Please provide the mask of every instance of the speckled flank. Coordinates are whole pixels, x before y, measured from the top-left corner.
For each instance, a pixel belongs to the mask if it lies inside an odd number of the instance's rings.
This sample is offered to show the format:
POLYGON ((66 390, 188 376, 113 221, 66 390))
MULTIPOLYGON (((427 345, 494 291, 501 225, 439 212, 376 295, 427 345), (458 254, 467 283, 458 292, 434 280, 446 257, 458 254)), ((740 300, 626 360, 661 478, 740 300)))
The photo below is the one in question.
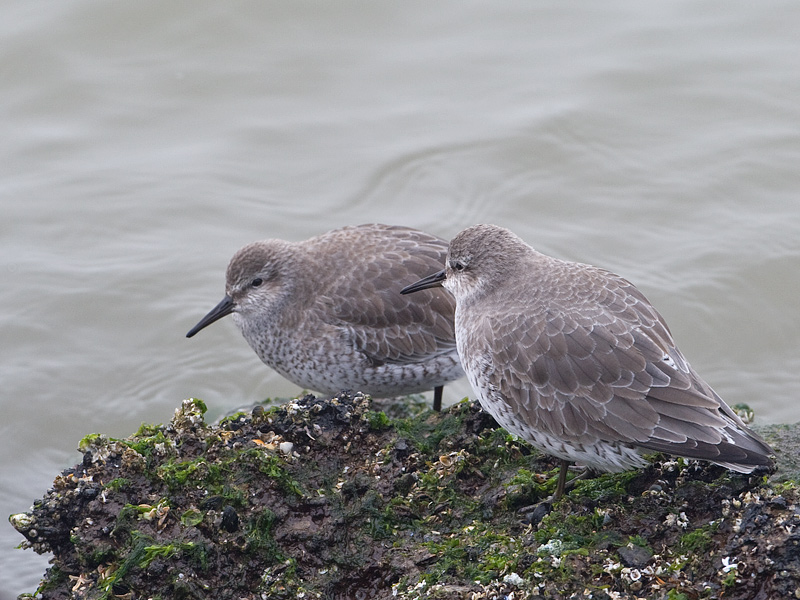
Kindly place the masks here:
POLYGON ((559 260, 536 252, 510 231, 492 225, 478 225, 462 231, 450 243, 443 285, 456 297, 456 338, 465 371, 482 404, 504 427, 549 454, 608 472, 644 465, 639 451, 652 450, 707 460, 746 474, 758 466, 771 466, 771 448, 748 428, 686 361, 661 316, 631 283, 612 273, 592 266, 559 260))
POLYGON ((213 311, 192 330, 191 334, 229 312, 247 341, 262 361, 301 387, 332 395, 346 388, 378 396, 391 396, 427 391, 464 375, 456 350, 453 317, 455 302, 443 289, 404 297, 399 289, 444 264, 447 242, 414 229, 381 225, 366 225, 342 228, 302 242, 267 240, 246 245, 235 254, 227 268, 226 301, 213 311))

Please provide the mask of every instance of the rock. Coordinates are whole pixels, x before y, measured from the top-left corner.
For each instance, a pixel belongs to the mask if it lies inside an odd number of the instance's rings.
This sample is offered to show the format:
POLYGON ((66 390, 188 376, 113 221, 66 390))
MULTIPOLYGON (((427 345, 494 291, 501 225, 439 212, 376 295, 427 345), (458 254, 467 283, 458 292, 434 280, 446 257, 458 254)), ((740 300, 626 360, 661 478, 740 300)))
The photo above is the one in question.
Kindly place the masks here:
POLYGON ((618 548, 617 552, 622 560, 622 562, 625 566, 630 567, 642 568, 653 558, 653 552, 648 548, 631 544, 628 545, 618 548))
POLYGON ((474 403, 465 401, 437 414, 415 399, 391 402, 391 416, 376 410, 365 395, 342 394, 325 400, 310 395, 273 408, 238 413, 212 426, 204 422, 202 401, 186 400, 168 425, 143 427, 125 440, 90 435, 80 444, 85 459, 56 477, 52 489, 27 512, 9 518, 25 539, 23 546, 54 556, 37 596, 43 600, 73 597, 188 598, 475 598, 648 597, 726 598, 793 597, 800 586, 800 528, 795 454, 782 450, 798 437, 798 426, 780 426, 762 433, 778 450, 779 470, 774 474, 739 475, 713 465, 657 458, 645 469, 582 480, 557 504, 519 513, 521 500, 547 498, 553 491, 559 461, 539 454, 501 429, 474 403))

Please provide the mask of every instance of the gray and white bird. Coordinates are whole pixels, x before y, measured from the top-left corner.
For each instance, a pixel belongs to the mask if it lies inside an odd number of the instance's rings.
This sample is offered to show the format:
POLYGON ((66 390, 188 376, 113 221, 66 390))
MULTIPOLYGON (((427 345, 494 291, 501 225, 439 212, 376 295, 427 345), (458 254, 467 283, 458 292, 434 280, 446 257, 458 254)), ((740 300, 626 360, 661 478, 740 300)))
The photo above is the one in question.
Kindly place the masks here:
POLYGON ((225 298, 187 333, 188 338, 229 313, 252 348, 263 362, 300 387, 332 395, 346 389, 378 396, 393 396, 435 390, 434 407, 439 410, 443 385, 464 375, 456 350, 453 316, 455 300, 443 290, 431 295, 401 296, 398 291, 405 285, 440 267, 446 257, 447 241, 407 227, 373 224, 340 228, 298 243, 274 239, 250 243, 235 253, 227 268, 225 298))
POLYGON ((748 473, 758 466, 772 466, 770 446, 749 428, 694 370, 677 347, 663 318, 636 287, 624 278, 597 267, 553 258, 539 253, 510 231, 494 225, 477 225, 463 230, 450 242, 445 268, 401 290, 405 294, 442 285, 456 298, 456 345, 468 378, 483 407, 504 428, 563 462, 554 498, 562 495, 569 461, 577 461, 594 470, 615 472, 646 465, 641 451, 656 451, 713 462, 738 472, 748 473))

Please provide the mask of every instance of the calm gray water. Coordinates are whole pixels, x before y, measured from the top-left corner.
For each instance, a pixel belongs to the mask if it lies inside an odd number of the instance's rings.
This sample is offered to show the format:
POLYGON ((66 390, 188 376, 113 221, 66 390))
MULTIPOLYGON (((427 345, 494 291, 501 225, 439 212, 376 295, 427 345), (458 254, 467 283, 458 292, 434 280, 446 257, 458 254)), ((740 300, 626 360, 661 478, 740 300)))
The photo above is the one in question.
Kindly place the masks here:
MULTIPOLYGON (((253 400, 296 395, 299 390, 263 366, 228 320, 185 340, 185 332, 222 297, 224 269, 232 253, 246 242, 271 236, 299 240, 341 225, 376 221, 414 226, 448 238, 474 222, 505 224, 542 252, 608 267, 633 280, 664 314, 686 356, 729 403, 749 402, 761 423, 800 420, 800 322, 797 304, 800 282, 800 6, 795 2, 738 3, 701 1, 572 3, 514 2, 161 2, 111 3, 71 0, 46 4, 6 0, 0 8, 0 233, 0 392, 2 461, 0 486, 0 599, 35 589, 48 558, 14 548, 22 539, 4 520, 43 495, 59 470, 78 461, 77 441, 91 431, 126 437, 143 422, 166 422, 184 397, 197 396, 209 403, 210 419, 253 400)), ((446 389, 446 403, 471 393, 464 380, 446 389)))

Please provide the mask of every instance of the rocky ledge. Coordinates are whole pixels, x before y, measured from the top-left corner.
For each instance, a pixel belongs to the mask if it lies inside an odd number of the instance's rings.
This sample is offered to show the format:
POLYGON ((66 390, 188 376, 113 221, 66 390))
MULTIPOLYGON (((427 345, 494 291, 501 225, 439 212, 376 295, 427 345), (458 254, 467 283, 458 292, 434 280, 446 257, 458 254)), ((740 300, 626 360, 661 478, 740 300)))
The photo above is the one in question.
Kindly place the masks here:
POLYGON ((505 432, 473 402, 464 401, 439 414, 414 398, 380 408, 363 395, 343 394, 326 400, 308 396, 277 407, 232 415, 216 425, 205 424, 201 400, 185 400, 168 425, 144 426, 126 440, 91 434, 80 443, 84 461, 56 477, 52 489, 27 512, 10 516, 11 523, 26 539, 22 546, 55 556, 35 594, 37 598, 170 598, 343 598, 454 598, 735 599, 800 598, 800 508, 797 484, 797 426, 777 426, 759 430, 778 451, 778 472, 741 476, 715 466, 656 455, 647 469, 579 481, 564 499, 552 507, 543 500, 553 492, 558 464, 505 432))

